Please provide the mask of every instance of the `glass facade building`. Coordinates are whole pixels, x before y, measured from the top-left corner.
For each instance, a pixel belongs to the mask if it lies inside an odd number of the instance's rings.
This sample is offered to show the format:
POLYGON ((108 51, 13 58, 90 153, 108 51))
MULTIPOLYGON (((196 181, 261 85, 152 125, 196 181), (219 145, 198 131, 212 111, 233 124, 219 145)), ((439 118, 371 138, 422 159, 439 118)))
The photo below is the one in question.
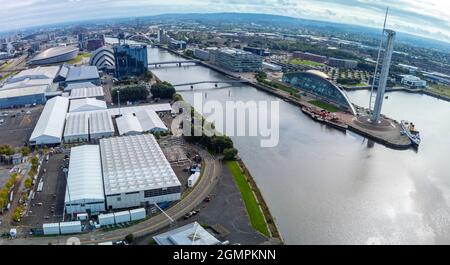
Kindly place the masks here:
POLYGON ((146 73, 148 69, 148 64, 147 45, 131 45, 125 44, 123 45, 117 45, 113 47, 114 51, 115 65, 116 69, 115 73, 118 78, 133 76, 141 75, 146 73))
POLYGON ((261 71, 262 67, 262 57, 239 49, 223 48, 222 49, 212 50, 210 52, 211 55, 210 60, 212 63, 217 65, 227 70, 235 72, 254 72, 261 71))
POLYGON ((356 110, 350 101, 346 93, 327 79, 327 77, 324 73, 317 71, 308 71, 304 72, 296 72, 288 73, 284 74, 282 80, 286 83, 298 88, 315 96, 325 102, 333 104, 345 109, 353 114, 356 114, 356 110))

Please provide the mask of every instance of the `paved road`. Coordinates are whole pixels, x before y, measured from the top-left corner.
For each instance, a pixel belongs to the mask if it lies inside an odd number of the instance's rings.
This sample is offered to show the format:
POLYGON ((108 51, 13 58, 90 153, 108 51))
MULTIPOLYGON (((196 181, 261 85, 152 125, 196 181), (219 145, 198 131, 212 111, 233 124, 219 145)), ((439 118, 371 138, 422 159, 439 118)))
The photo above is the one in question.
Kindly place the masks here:
MULTIPOLYGON (((203 176, 193 190, 180 201, 165 212, 175 220, 180 218, 200 204, 207 195, 209 195, 213 188, 217 183, 222 170, 220 161, 211 156, 208 152, 202 149, 198 149, 198 151, 205 161, 205 167, 203 176)), ((107 241, 123 240, 126 235, 133 234, 136 238, 144 235, 155 232, 171 224, 166 215, 160 214, 149 219, 130 227, 106 232, 101 230, 95 232, 75 235, 79 239, 81 244, 94 244, 107 241)), ((39 237, 19 238, 12 240, 5 240, 0 244, 23 245, 46 245, 50 243, 55 245, 60 244, 66 244, 68 239, 75 236, 60 236, 56 237, 39 237)))

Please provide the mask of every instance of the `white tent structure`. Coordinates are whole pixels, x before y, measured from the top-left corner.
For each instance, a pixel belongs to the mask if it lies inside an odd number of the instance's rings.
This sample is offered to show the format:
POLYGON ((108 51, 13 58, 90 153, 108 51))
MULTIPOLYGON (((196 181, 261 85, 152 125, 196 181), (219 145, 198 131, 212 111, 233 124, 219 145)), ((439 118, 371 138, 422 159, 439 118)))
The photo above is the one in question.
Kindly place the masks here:
POLYGON ((126 115, 116 118, 116 122, 119 133, 119 135, 135 135, 140 134, 144 131, 143 130, 139 121, 137 117, 133 115, 126 115))
POLYGON ((100 155, 100 150, 98 145, 84 145, 82 146, 74 147, 71 149, 70 160, 65 198, 65 206, 67 214, 82 213, 87 213, 96 214, 105 211, 105 200, 103 186, 102 169, 100 155))
POLYGON ((140 123, 141 126, 144 132, 166 132, 169 130, 168 129, 155 111, 147 109, 146 109, 139 111, 135 114, 140 123))
POLYGON ((111 116, 109 115, 108 111, 98 111, 94 112, 89 113, 89 132, 91 140, 95 140, 99 139, 113 136, 115 131, 111 116))
POLYGON ((75 88, 70 91, 70 98, 71 100, 83 98, 90 98, 103 99, 104 97, 104 92, 102 87, 100 86, 92 86, 94 87, 89 87, 75 88))
POLYGON ((66 124, 64 134, 64 142, 68 143, 77 142, 89 141, 89 131, 88 120, 89 116, 83 112, 75 113, 73 115, 68 115, 66 120, 66 124))
POLYGON ((159 146, 154 136, 150 134, 118 137, 113 137, 100 140, 100 145, 104 182, 106 200, 108 210, 113 209, 136 207, 155 203, 175 201, 181 199, 181 184, 159 146))
POLYGON ((105 110, 107 109, 106 102, 104 101, 98 100, 94 98, 83 98, 81 99, 75 99, 70 101, 70 107, 69 111, 70 113, 77 112, 91 111, 98 110, 105 110))
POLYGON ((65 120, 69 104, 69 99, 63 97, 57 96, 47 101, 43 111, 34 129, 30 138, 30 145, 45 145, 60 144, 63 136, 65 120))

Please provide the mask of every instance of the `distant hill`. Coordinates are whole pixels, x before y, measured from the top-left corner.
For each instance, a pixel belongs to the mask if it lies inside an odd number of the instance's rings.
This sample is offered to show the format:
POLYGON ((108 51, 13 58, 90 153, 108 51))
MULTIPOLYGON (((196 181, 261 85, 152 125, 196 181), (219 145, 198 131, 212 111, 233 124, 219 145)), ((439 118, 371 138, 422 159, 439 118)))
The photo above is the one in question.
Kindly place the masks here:
MULTIPOLYGON (((252 13, 189 13, 185 14, 165 14, 145 17, 150 20, 177 20, 194 21, 211 24, 214 23, 254 23, 264 25, 271 25, 283 27, 301 27, 326 33, 340 32, 359 33, 363 33, 369 37, 379 38, 381 29, 354 25, 298 18, 276 15, 252 13)), ((397 41, 428 48, 433 48, 450 52, 450 43, 422 37, 402 32, 398 32, 397 37, 397 41)))

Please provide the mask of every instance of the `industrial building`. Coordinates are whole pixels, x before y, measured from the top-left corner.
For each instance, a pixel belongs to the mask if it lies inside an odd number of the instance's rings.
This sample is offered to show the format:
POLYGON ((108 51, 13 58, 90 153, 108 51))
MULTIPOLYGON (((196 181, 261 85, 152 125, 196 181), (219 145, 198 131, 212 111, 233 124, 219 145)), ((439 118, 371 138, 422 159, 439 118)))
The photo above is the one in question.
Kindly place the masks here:
POLYGON ((209 61, 209 58, 210 54, 208 50, 198 49, 200 48, 195 48, 193 52, 194 56, 199 59, 207 61, 208 59, 209 61))
POLYGON ((96 214, 105 211, 105 201, 103 185, 101 162, 99 149, 99 145, 84 145, 71 148, 69 168, 67 179, 67 186, 65 198, 65 208, 67 214, 83 213, 96 214))
POLYGON ((115 65, 115 71, 116 77, 121 78, 129 76, 137 76, 142 75, 146 73, 148 69, 148 64, 147 45, 132 45, 125 44, 123 45, 116 45, 113 47, 114 51, 115 65))
POLYGON ((74 89, 81 88, 95 87, 98 86, 90 82, 80 82, 78 83, 73 83, 67 84, 64 88, 64 92, 69 92, 74 89))
POLYGON ((153 238, 158 245, 218 245, 223 244, 207 231, 198 223, 194 222, 158 235, 153 237, 153 238))
POLYGON ((61 143, 65 125, 66 115, 69 105, 69 99, 62 97, 58 96, 48 100, 34 129, 30 138, 30 145, 53 145, 61 143))
POLYGON ((115 69, 115 63, 114 50, 108 47, 104 46, 99 48, 93 52, 89 63, 91 66, 95 66, 100 70, 111 70, 115 69))
POLYGON ((88 98, 94 98, 99 100, 103 100, 104 98, 104 91, 102 87, 93 85, 93 86, 74 88, 70 90, 70 98, 71 100, 75 99, 88 98))
POLYGON ((144 131, 143 130, 137 117, 133 115, 124 115, 115 119, 119 134, 120 135, 136 135, 140 134, 144 131))
POLYGON ((67 46, 60 46, 56 47, 53 47, 46 50, 40 53, 33 58, 29 61, 29 64, 34 65, 39 65, 54 64, 71 60, 75 58, 78 54, 79 49, 75 47, 67 46))
POLYGON ((46 101, 46 97, 45 95, 47 90, 47 86, 37 86, 27 87, 19 89, 0 90, 0 108, 8 108, 28 105, 37 104, 44 104, 46 101))
POLYGON ((314 70, 310 70, 305 72, 295 72, 285 73, 283 76, 282 81, 299 89, 303 91, 311 94, 323 101, 337 106, 346 110, 355 115, 356 115, 356 111, 353 105, 350 101, 346 93, 330 81, 328 76, 324 73, 319 71, 314 70))
POLYGON ((223 48, 219 49, 210 51, 210 62, 227 70, 235 72, 254 72, 261 71, 263 58, 250 52, 248 52, 238 49, 228 48, 223 48))
POLYGON ((82 112, 100 110, 106 110, 107 106, 105 101, 98 100, 94 98, 79 98, 81 99, 76 99, 70 100, 70 104, 69 113, 78 112, 82 112))
POLYGON ((179 200, 181 197, 181 184, 164 155, 154 136, 150 134, 107 138, 100 140, 101 164, 103 171, 104 185, 107 208, 108 210, 115 209, 135 207, 139 207, 155 203, 168 202, 179 200))
POLYGON ((135 115, 139 122, 141 127, 144 132, 167 132, 168 130, 164 123, 155 111, 145 109, 135 113, 135 115))
POLYGON ((91 141, 94 140, 94 141, 100 139, 110 137, 114 135, 114 127, 111 116, 107 111, 96 111, 98 112, 93 112, 89 114, 89 133, 91 141))
POLYGON ((75 83, 83 83, 88 82, 92 83, 96 85, 100 85, 100 76, 97 67, 93 66, 88 66, 82 65, 84 66, 72 66, 68 68, 67 74, 64 80, 65 87, 66 86, 75 83))
POLYGON ((85 113, 81 112, 76 115, 68 115, 66 119, 66 123, 64 133, 64 142, 68 143, 77 142, 85 142, 89 141, 89 116, 85 113))

